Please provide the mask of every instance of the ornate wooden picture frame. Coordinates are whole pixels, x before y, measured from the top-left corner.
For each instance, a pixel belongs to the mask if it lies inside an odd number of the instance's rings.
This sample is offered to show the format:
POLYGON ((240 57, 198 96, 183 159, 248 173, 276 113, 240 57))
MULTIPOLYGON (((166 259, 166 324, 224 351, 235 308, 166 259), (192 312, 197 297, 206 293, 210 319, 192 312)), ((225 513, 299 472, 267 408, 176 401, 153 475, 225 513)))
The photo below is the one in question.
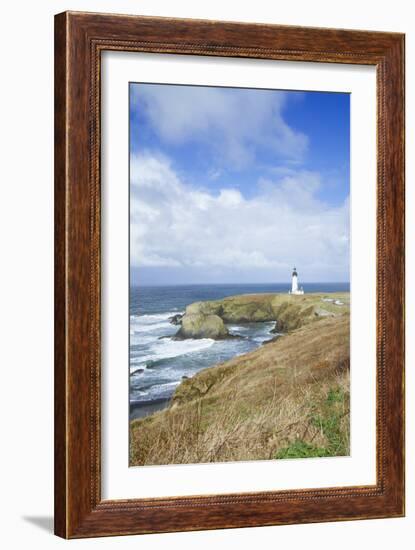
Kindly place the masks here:
POLYGON ((152 533, 404 516, 404 35, 388 33, 114 15, 65 12, 56 16, 55 23, 55 534, 65 538, 152 533), (377 74, 377 296, 376 341, 377 345, 376 408, 376 485, 322 488, 203 496, 110 500, 101 499, 101 266, 100 93, 101 53, 107 50, 181 54, 343 64, 373 65, 377 74))

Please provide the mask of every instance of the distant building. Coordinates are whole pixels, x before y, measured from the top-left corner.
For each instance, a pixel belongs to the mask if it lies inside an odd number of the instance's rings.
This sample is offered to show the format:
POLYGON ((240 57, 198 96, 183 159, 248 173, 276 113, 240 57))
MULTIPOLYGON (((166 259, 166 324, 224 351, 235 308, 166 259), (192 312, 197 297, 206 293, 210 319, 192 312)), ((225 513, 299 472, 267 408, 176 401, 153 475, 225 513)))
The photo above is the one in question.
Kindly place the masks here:
POLYGON ((296 267, 294 267, 292 275, 292 286, 290 292, 289 290, 289 294, 298 295, 303 295, 304 291, 302 287, 300 288, 298 285, 298 274, 296 270, 296 267))

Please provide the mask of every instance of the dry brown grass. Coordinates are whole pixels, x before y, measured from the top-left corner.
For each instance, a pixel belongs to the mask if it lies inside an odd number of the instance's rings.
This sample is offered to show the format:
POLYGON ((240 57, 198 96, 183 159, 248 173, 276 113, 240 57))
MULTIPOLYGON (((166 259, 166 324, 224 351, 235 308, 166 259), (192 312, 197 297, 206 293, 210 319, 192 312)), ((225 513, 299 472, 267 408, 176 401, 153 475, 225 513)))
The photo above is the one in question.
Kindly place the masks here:
POLYGON ((177 390, 171 407, 143 419, 132 421, 131 429, 130 464, 137 465, 195 463, 268 459, 301 456, 324 456, 347 455, 349 451, 349 315, 326 319, 306 326, 250 353, 233 359, 221 365, 202 371, 191 379, 184 381, 177 390))

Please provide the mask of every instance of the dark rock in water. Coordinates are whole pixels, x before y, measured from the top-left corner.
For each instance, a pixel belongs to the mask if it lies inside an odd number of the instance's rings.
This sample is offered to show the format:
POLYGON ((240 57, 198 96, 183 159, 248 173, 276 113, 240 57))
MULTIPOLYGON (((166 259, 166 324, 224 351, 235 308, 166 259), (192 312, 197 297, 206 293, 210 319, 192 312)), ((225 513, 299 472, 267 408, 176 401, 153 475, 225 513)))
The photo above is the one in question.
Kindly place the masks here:
POLYGON ((275 324, 274 328, 270 330, 270 333, 275 334, 277 334, 281 332, 280 329, 278 321, 276 321, 275 324))
POLYGON ((177 326, 177 325, 181 325, 183 316, 183 314, 175 314, 168 319, 170 323, 177 326))
POLYGON ((143 373, 144 371, 144 369, 140 368, 137 369, 130 373, 130 376, 132 376, 136 374, 143 373))
POLYGON ((183 375, 181 379, 184 380, 190 379, 189 378, 189 377, 185 375, 183 375))
POLYGON ((249 337, 238 334, 229 333, 229 335, 225 338, 228 339, 233 339, 244 340, 248 340, 249 338, 249 337))

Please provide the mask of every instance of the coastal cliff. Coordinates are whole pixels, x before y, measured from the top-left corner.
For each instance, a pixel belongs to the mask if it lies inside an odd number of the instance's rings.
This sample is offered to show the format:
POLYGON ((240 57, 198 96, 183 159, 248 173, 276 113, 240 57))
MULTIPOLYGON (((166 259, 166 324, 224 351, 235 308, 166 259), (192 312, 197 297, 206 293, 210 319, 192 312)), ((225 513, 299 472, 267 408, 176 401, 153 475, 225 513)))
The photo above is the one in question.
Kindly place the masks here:
POLYGON ((188 306, 181 322, 188 316, 217 316, 225 323, 275 321, 275 330, 286 334, 251 352, 202 371, 181 383, 176 390, 169 408, 131 423, 130 465, 211 462, 321 456, 347 456, 349 449, 349 293, 328 294, 313 294, 294 296, 279 294, 261 294, 237 296, 214 301, 198 302, 188 306))
POLYGON ((268 294, 250 294, 228 297, 221 300, 198 302, 188 305, 181 321, 181 327, 176 336, 180 338, 203 338, 207 337, 218 339, 228 337, 229 333, 224 325, 234 323, 271 322, 275 321, 275 332, 289 332, 309 323, 328 317, 340 315, 349 309, 349 293, 337 293, 333 295, 313 294, 298 296, 286 294, 268 294))

